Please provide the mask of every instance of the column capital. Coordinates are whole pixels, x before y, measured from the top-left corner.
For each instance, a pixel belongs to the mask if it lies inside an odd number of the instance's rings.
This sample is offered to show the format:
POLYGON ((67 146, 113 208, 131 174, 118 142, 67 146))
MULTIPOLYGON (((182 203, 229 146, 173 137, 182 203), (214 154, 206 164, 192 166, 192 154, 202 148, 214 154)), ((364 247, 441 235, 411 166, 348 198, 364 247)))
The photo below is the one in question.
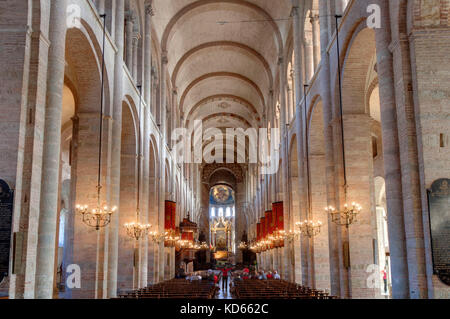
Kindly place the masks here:
POLYGON ((290 14, 291 17, 299 17, 299 7, 297 6, 293 6, 290 14))
POLYGON ((151 0, 149 0, 145 2, 145 11, 146 15, 153 16, 154 16, 154 12, 153 5, 152 7, 153 1, 151 0))
POLYGON ((167 51, 163 51, 161 55, 161 60, 162 64, 167 64, 168 62, 168 55, 167 51))

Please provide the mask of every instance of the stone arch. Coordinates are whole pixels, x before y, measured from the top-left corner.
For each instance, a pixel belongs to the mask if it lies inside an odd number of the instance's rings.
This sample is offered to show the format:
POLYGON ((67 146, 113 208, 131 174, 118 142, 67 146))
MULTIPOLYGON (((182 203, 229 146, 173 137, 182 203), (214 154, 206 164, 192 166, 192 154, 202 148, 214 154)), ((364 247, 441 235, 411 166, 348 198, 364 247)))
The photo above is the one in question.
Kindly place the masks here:
MULTIPOLYGON (((342 241, 348 243, 348 254, 350 263, 348 294, 353 295, 363 294, 374 297, 379 294, 379 290, 368 286, 359 279, 367 275, 364 270, 373 263, 373 233, 375 229, 372 222, 374 217, 374 206, 372 197, 373 181, 373 160, 371 142, 372 137, 370 128, 372 121, 367 113, 366 98, 369 69, 376 52, 375 30, 366 27, 365 18, 361 18, 354 24, 344 42, 342 56, 342 82, 344 141, 345 145, 342 147, 340 126, 334 130, 337 136, 336 162, 337 183, 335 187, 336 203, 338 209, 353 202, 360 204, 363 208, 358 215, 358 220, 341 235, 342 241), (345 149, 345 160, 341 157, 345 149)), ((336 81, 334 118, 340 122, 339 101, 338 95, 339 91, 338 81, 336 81)), ((341 287, 345 291, 348 287, 341 287)))
MULTIPOLYGON (((351 39, 348 45, 344 62, 342 69, 342 86, 343 108, 344 114, 348 113, 355 114, 362 114, 366 113, 365 93, 366 91, 367 75, 371 59, 376 54, 375 31, 369 28, 362 28, 363 24, 358 24, 358 29, 351 35, 351 39)), ((338 87, 335 93, 338 94, 338 87)))
POLYGON ((261 100, 261 106, 264 107, 265 105, 265 101, 264 96, 261 90, 257 84, 248 78, 242 75, 237 73, 227 72, 215 72, 213 73, 206 74, 196 79, 189 84, 186 89, 182 94, 180 100, 180 110, 184 112, 184 102, 191 89, 200 82, 205 81, 211 78, 220 77, 229 77, 237 79, 242 81, 251 87, 256 91, 258 95, 261 100))
POLYGON ((329 240, 329 234, 328 230, 329 216, 324 210, 327 205, 327 185, 326 172, 325 141, 325 127, 323 119, 323 104, 320 97, 316 97, 312 103, 308 125, 309 154, 310 186, 311 216, 309 218, 315 222, 322 222, 322 228, 320 233, 313 239, 313 259, 314 269, 313 274, 314 278, 313 282, 316 289, 321 289, 323 290, 331 288, 330 279, 329 240))
POLYGON ((280 30, 269 13, 253 3, 236 0, 200 0, 195 2, 188 5, 182 9, 174 16, 172 18, 166 27, 163 34, 161 41, 161 46, 162 52, 167 52, 168 40, 173 28, 182 17, 190 11, 202 6, 211 4, 216 3, 227 3, 240 5, 245 6, 254 10, 268 20, 270 24, 274 31, 276 42, 278 46, 278 50, 280 53, 283 52, 283 43, 280 30))
POLYGON ((205 105, 206 103, 215 101, 216 100, 230 100, 239 103, 249 111, 249 113, 253 114, 256 119, 259 123, 261 119, 257 110, 253 104, 247 100, 241 97, 235 95, 225 94, 216 94, 218 95, 213 95, 205 98, 200 101, 192 107, 186 117, 186 127, 189 125, 190 118, 197 109, 205 105))
MULTIPOLYGON (((73 165, 72 174, 76 177, 73 183, 72 195, 74 203, 87 205, 92 208, 97 207, 97 196, 93 196, 96 192, 98 172, 99 123, 101 83, 101 48, 87 22, 82 19, 80 28, 71 28, 67 30, 66 39, 66 60, 67 64, 65 72, 66 82, 75 94, 75 103, 76 121, 73 132, 74 145, 73 152, 73 165)), ((95 228, 88 227, 82 222, 82 218, 77 214, 70 214, 70 229, 66 229, 69 237, 67 244, 70 251, 67 262, 79 264, 83 271, 80 278, 84 284, 81 290, 71 290, 73 298, 94 298, 96 294, 95 280, 96 272, 95 262, 97 237, 95 228)), ((107 205, 106 185, 108 150, 107 143, 103 143, 101 166, 100 172, 101 176, 100 180, 102 187, 100 195, 100 205, 107 205)), ((108 83, 108 71, 105 67, 104 96, 104 111, 105 117, 103 123, 103 140, 107 140, 108 136, 106 128, 111 110, 106 106, 111 105, 110 89, 108 83)))
POLYGON ((176 88, 176 83, 179 72, 183 65, 191 56, 200 51, 205 50, 209 48, 220 46, 226 46, 235 47, 236 49, 240 49, 251 55, 255 59, 259 61, 263 66, 266 71, 268 78, 269 83, 269 87, 273 87, 273 76, 269 64, 263 56, 259 52, 248 46, 244 44, 236 42, 230 41, 216 41, 202 44, 192 49, 183 55, 183 56, 177 63, 172 73, 172 86, 176 88))
POLYGON ((137 275, 133 259, 134 257, 134 240, 128 236, 123 224, 135 221, 136 217, 137 183, 137 143, 136 122, 131 105, 124 101, 122 104, 122 125, 121 148, 120 187, 119 224, 119 245, 117 285, 119 291, 133 289, 135 281, 137 275))

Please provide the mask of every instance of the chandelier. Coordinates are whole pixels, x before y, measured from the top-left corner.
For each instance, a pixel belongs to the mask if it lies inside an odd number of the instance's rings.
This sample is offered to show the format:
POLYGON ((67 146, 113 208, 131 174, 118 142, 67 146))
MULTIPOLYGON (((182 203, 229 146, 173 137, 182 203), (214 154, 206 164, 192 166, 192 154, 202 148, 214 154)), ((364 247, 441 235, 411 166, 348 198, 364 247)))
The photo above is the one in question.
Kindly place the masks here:
POLYGON ((127 235, 130 237, 134 239, 138 240, 146 235, 151 227, 151 225, 149 224, 142 224, 134 222, 130 223, 128 223, 124 224, 125 229, 126 227, 127 235))
POLYGON ((149 229, 151 228, 151 224, 142 224, 139 222, 140 212, 140 178, 142 154, 141 153, 141 127, 140 123, 141 119, 142 101, 142 86, 137 86, 139 90, 140 99, 139 104, 139 108, 138 119, 139 123, 138 128, 138 151, 137 158, 138 162, 137 177, 137 188, 136 211, 136 221, 134 222, 124 224, 128 236, 136 240, 137 241, 148 234, 149 229))
POLYGON ((350 208, 347 204, 344 205, 344 209, 339 211, 337 211, 334 207, 330 206, 325 208, 325 211, 330 214, 333 222, 338 225, 347 227, 357 221, 357 215, 361 212, 362 208, 359 204, 353 202, 350 208))
POLYGON ((176 247, 178 242, 181 240, 179 235, 173 230, 169 230, 165 232, 164 235, 163 239, 166 247, 176 247))
POLYGON ((258 245, 257 244, 253 244, 250 246, 250 250, 255 253, 259 253, 260 251, 260 249, 258 245))
POLYGON ((299 239, 297 238, 299 237, 301 232, 298 230, 291 230, 287 232, 283 231, 282 230, 282 234, 285 240, 289 242, 291 242, 295 239, 299 239))
POLYGON ((155 243, 159 244, 165 241, 166 233, 159 233, 155 231, 151 232, 148 232, 148 235, 151 241, 155 243))
POLYGON ((181 239, 176 242, 176 247, 181 250, 198 250, 202 249, 202 245, 196 242, 190 241, 192 240, 183 240, 181 239))
POLYGON ((102 57, 101 89, 100 102, 99 140, 98 155, 98 177, 96 189, 97 189, 97 207, 93 209, 89 209, 89 206, 85 204, 77 204, 75 207, 76 212, 82 215, 82 219, 83 223, 90 227, 93 227, 97 230, 108 225, 111 221, 111 215, 117 210, 116 206, 111 207, 101 205, 101 191, 102 187, 101 182, 102 137, 103 129, 103 125, 104 83, 105 59, 105 39, 106 33, 105 29, 106 23, 105 24, 106 14, 100 15, 103 19, 103 34, 102 57))
MULTIPOLYGON (((306 221, 296 223, 297 228, 299 229, 299 233, 304 235, 310 238, 312 238, 320 233, 322 222, 320 221, 316 223, 311 220, 304 220, 306 221)), ((308 215, 311 216, 313 215, 312 208, 312 203, 311 180, 310 168, 309 149, 309 141, 308 137, 307 137, 305 143, 306 155, 307 177, 307 193, 308 215)), ((307 119, 307 96, 306 91, 309 85, 305 84, 304 87, 304 118, 307 119)), ((306 129, 306 137, 309 136, 309 123, 305 119, 306 123, 305 131, 306 129)))
MULTIPOLYGON (((97 208, 90 210, 87 205, 76 205, 76 211, 82 215, 82 222, 88 226, 93 227, 97 230, 108 225, 111 220, 111 215, 118 209, 115 206, 111 208, 107 206, 101 207, 98 202, 97 208)), ((100 194, 98 194, 98 198, 100 198, 100 194)))
MULTIPOLYGON (((347 200, 347 187, 348 189, 346 166, 345 149, 344 126, 343 111, 342 90, 341 67, 340 57, 339 34, 339 24, 338 20, 343 17, 340 15, 335 15, 336 25, 336 38, 337 60, 338 71, 339 91, 340 120, 341 132, 342 156, 343 165, 344 189, 344 202, 348 201, 347 200)), ((333 222, 338 225, 347 227, 357 221, 356 216, 361 212, 362 208, 358 203, 353 202, 350 208, 347 204, 344 204, 343 210, 336 210, 334 207, 330 206, 325 209, 326 212, 330 214, 333 222)))
POLYGON ((270 235, 269 235, 268 239, 270 242, 270 247, 272 247, 277 248, 282 246, 284 242, 285 236, 285 231, 281 230, 276 230, 270 235))
POLYGON ((238 244, 240 245, 237 247, 241 250, 247 250, 248 248, 248 247, 247 243, 246 243, 242 241, 238 244))
POLYGON ((308 220, 306 220, 302 222, 297 222, 296 225, 299 229, 301 234, 303 234, 308 237, 312 238, 319 234, 321 230, 322 222, 315 222, 308 220))

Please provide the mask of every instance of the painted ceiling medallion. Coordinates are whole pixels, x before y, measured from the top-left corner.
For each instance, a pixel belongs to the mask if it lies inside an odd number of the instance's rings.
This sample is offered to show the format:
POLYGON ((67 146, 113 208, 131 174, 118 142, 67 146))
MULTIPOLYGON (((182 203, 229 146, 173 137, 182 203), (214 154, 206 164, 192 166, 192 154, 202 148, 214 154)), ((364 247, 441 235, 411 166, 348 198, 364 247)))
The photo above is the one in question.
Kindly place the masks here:
POLYGON ((210 201, 217 204, 222 205, 230 203, 235 200, 234 199, 234 195, 232 189, 225 185, 216 185, 218 186, 214 186, 211 190, 210 197, 210 201))
POLYGON ((223 109, 227 109, 231 107, 232 106, 228 103, 226 102, 222 102, 218 104, 218 107, 223 109))

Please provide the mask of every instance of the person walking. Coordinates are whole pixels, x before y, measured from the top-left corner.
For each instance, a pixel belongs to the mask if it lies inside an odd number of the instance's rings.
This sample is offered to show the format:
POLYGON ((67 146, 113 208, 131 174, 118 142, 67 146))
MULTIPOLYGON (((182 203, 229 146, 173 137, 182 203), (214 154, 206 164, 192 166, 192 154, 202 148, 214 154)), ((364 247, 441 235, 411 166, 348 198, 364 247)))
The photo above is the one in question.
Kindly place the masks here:
POLYGON ((225 292, 226 291, 228 283, 228 275, 231 269, 232 268, 228 268, 225 266, 222 270, 222 288, 225 292))
POLYGON ((382 275, 384 286, 384 293, 387 293, 387 274, 386 269, 383 269, 382 271, 382 275))

